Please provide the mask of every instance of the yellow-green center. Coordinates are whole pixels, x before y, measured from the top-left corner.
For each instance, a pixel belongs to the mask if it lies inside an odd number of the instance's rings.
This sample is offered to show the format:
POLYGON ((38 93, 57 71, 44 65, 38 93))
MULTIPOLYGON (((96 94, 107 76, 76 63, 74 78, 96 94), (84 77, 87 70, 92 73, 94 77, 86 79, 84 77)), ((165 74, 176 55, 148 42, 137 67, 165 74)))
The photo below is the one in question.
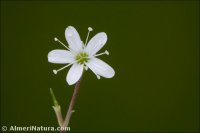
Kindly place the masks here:
POLYGON ((89 58, 87 57, 89 57, 87 53, 83 52, 81 53, 80 53, 76 56, 76 60, 79 64, 83 64, 88 61, 89 58))

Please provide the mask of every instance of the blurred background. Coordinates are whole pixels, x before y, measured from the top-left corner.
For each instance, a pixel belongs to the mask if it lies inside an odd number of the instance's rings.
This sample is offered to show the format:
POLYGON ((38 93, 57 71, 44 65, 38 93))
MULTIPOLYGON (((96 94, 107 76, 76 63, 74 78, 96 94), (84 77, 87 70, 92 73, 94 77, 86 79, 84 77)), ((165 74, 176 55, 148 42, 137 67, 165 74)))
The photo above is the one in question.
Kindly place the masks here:
POLYGON ((90 34, 90 38, 99 32, 106 32, 108 36, 108 41, 104 47, 100 52, 106 50, 110 52, 109 56, 101 56, 100 58, 109 64, 115 69, 116 73, 115 77, 111 79, 103 79, 98 80, 94 74, 90 71, 84 74, 75 107, 75 112, 72 117, 70 125, 71 131, 78 132, 199 132, 199 1, 107 1, 109 2, 91 1, 45 1, 41 2, 37 1, 32 1, 28 2, 22 1, 17 2, 11 1, 1 1, 1 126, 5 125, 28 126, 32 125, 43 126, 57 126, 57 121, 52 107, 53 103, 50 95, 49 88, 53 88, 55 94, 62 108, 62 111, 65 116, 67 110, 74 86, 69 86, 65 80, 68 69, 62 71, 55 76, 51 70, 64 66, 48 63, 47 58, 48 52, 54 49, 65 49, 60 44, 54 41, 54 37, 58 37, 59 39, 67 44, 64 34, 65 28, 70 25, 75 26, 84 42, 87 35, 87 27, 91 27, 95 30, 90 34))

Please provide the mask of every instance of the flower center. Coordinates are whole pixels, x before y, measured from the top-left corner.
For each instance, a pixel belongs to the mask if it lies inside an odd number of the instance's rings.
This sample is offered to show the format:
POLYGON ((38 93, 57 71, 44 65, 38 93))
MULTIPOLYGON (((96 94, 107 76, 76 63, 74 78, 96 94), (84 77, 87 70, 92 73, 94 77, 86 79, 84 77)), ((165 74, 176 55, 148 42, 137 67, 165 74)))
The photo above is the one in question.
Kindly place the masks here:
POLYGON ((76 57, 76 61, 81 64, 83 64, 89 60, 89 58, 87 57, 89 57, 87 53, 83 52, 81 53, 79 53, 76 57))

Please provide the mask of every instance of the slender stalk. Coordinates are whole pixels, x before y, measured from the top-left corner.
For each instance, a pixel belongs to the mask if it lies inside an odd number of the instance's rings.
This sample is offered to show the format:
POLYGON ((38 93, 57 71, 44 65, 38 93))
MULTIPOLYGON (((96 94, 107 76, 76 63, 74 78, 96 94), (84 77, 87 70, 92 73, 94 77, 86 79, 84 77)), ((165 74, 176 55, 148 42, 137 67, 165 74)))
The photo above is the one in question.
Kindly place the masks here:
POLYGON ((71 99, 67 114, 66 115, 64 122, 62 127, 67 127, 70 121, 70 119, 72 115, 73 111, 74 112, 73 108, 74 108, 76 98, 80 88, 80 84, 82 79, 82 76, 77 83, 76 83, 72 98, 71 99))

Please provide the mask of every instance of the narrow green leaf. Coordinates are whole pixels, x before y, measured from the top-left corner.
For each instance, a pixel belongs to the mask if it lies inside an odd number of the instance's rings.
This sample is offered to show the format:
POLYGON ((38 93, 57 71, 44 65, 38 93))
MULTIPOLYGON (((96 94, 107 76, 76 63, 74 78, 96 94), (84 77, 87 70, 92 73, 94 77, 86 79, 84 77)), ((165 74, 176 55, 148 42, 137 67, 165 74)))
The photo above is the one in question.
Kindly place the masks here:
POLYGON ((52 88, 50 88, 50 92, 53 100, 54 106, 59 106, 58 102, 57 101, 53 91, 52 88))

